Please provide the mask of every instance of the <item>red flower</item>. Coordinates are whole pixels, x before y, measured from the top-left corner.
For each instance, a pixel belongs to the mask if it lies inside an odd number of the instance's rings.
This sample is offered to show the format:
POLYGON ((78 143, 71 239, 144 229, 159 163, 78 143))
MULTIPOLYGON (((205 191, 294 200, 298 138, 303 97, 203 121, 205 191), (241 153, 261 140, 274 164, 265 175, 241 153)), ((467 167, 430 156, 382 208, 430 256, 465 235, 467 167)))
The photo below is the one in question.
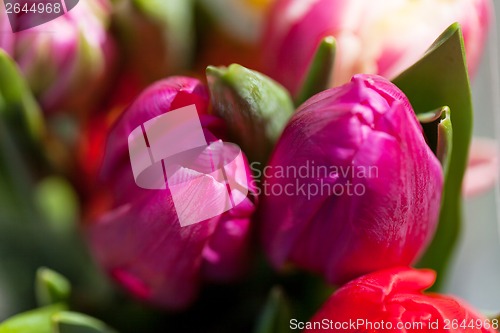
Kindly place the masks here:
POLYGON ((310 322, 306 323, 290 322, 294 325, 306 328, 305 332, 322 332, 326 331, 345 332, 488 332, 495 332, 498 327, 498 320, 488 320, 462 301, 451 297, 433 293, 421 292, 431 286, 435 279, 435 273, 430 270, 420 270, 404 267, 400 267, 369 274, 350 282, 339 289, 316 314, 310 322))

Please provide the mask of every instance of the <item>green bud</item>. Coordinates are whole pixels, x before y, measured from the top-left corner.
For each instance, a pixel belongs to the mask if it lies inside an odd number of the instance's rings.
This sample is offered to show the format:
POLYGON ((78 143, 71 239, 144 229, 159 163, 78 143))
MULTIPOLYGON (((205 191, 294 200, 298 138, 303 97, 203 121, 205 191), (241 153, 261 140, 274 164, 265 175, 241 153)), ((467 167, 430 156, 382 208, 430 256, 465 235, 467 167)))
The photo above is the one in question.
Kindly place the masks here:
POLYGON ((223 118, 226 122, 229 130, 230 140, 239 145, 245 152, 250 160, 265 163, 268 159, 276 143, 289 119, 294 111, 293 103, 289 94, 285 88, 265 75, 236 64, 232 64, 228 67, 207 67, 207 74, 208 82, 215 114, 223 118))
POLYGON ((71 290, 71 286, 68 280, 64 277, 58 273, 47 268, 40 268, 37 272, 35 284, 35 288, 38 304, 42 305, 48 305, 67 301, 70 295, 71 290))

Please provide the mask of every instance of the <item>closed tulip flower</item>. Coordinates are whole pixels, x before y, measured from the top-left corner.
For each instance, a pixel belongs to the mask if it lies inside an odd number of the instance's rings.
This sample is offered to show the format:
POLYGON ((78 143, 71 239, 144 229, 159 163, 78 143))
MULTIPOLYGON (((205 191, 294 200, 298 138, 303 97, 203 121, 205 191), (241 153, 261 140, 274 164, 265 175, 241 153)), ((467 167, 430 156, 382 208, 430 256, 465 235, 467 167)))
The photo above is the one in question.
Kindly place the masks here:
POLYGON ((308 270, 322 274, 328 282, 337 284, 376 270, 397 265, 408 265, 418 257, 432 238, 438 220, 443 182, 443 172, 440 163, 426 143, 421 127, 406 96, 394 85, 382 77, 370 75, 356 75, 348 84, 319 93, 304 103, 290 120, 275 148, 269 164, 262 172, 261 235, 265 249, 272 263, 278 268, 289 262, 308 270))
POLYGON ((399 267, 372 273, 350 282, 337 290, 314 316, 309 323, 294 323, 298 326, 308 327, 305 331, 309 333, 326 331, 367 333, 372 332, 469 332, 495 333, 499 327, 498 319, 490 320, 480 314, 466 303, 454 297, 433 293, 424 293, 425 289, 431 287, 435 279, 435 273, 430 270, 420 270, 403 267, 399 267))
MULTIPOLYGON (((230 185, 248 185, 248 196, 239 186, 231 187, 232 200, 240 199, 232 209, 195 224, 181 226, 178 204, 174 187, 179 184, 169 178, 167 189, 147 189, 139 187, 131 166, 132 152, 130 157, 126 139, 134 129, 143 127, 147 121, 187 106, 196 105, 206 142, 217 142, 225 133, 220 119, 207 114, 209 104, 208 89, 197 80, 183 77, 173 77, 158 82, 146 89, 121 116, 109 133, 101 174, 103 190, 96 206, 105 207, 93 212, 95 217, 88 225, 89 242, 96 259, 109 274, 126 290, 143 301, 166 309, 177 310, 186 307, 195 299, 203 281, 226 282, 234 280, 243 274, 247 265, 250 235, 250 218, 255 208, 249 167, 244 156, 224 169, 230 185)), ((197 174, 197 169, 181 168, 180 176, 185 181, 191 179, 203 181, 199 187, 188 188, 188 197, 184 196, 180 205, 196 199, 199 193, 203 197, 188 213, 198 214, 216 198, 227 193, 228 188, 214 177, 197 174)), ((177 147, 183 144, 182 135, 188 135, 181 126, 179 134, 168 146, 177 147)), ((156 144, 150 141, 151 148, 156 144)))
POLYGON ((469 68, 473 74, 479 62, 488 29, 492 7, 491 0, 464 0, 442 1, 428 0, 416 1, 406 0, 402 1, 396 0, 381 1, 361 0, 348 1, 340 0, 278 0, 271 12, 263 37, 264 41, 263 56, 269 75, 285 85, 295 95, 300 87, 318 44, 322 38, 331 35, 337 39, 337 54, 333 77, 334 86, 347 82, 352 75, 359 73, 377 74, 391 79, 417 61, 437 37, 452 23, 458 22, 462 25, 469 68))
POLYGON ((9 25, 9 20, 4 10, 0 15, 0 26, 4 27, 0 41, 0 48, 4 49, 19 65, 32 90, 44 108, 48 112, 60 109, 75 109, 81 111, 90 107, 104 84, 106 75, 110 74, 115 52, 114 44, 107 30, 110 22, 110 3, 106 0, 87 0, 80 2, 68 12, 48 22, 29 29, 13 33, 9 25))

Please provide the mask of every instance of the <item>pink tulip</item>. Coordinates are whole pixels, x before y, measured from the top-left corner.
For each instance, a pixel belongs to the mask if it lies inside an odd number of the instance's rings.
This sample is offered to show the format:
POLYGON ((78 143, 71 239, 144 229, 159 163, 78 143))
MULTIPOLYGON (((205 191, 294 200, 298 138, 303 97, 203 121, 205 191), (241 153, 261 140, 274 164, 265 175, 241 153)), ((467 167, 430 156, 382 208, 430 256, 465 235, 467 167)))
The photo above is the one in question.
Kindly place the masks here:
MULTIPOLYGON (((174 205, 175 201, 171 190, 149 190, 141 188, 135 183, 130 162, 127 138, 134 129, 151 119, 189 105, 196 105, 207 142, 214 142, 224 135, 223 123, 219 119, 207 114, 209 100, 207 88, 196 79, 181 77, 173 77, 153 84, 145 90, 124 113, 109 133, 101 174, 102 184, 109 202, 109 208, 89 225, 89 241, 96 259, 115 280, 134 296, 151 304, 168 309, 177 310, 188 306, 196 297, 199 289, 204 281, 225 282, 234 280, 244 273, 249 260, 250 218, 255 208, 254 189, 249 181, 249 194, 239 205, 224 213, 196 224, 181 227, 174 205)), ((213 180, 203 190, 206 202, 228 190, 213 180)), ((229 178, 242 171, 231 168, 225 169, 229 178)), ((249 178, 251 174, 245 158, 244 175, 249 178)), ((189 178, 193 171, 186 170, 185 177, 189 178)), ((179 136, 179 141, 171 144, 178 145, 181 141, 179 136)))
POLYGON ((492 7, 491 0, 461 0, 443 1, 425 0, 421 1, 399 0, 376 1, 368 0, 278 0, 272 10, 264 33, 263 62, 267 66, 268 74, 286 86, 295 95, 300 87, 319 41, 326 36, 333 35, 337 41, 337 55, 333 78, 334 86, 347 82, 351 76, 357 73, 369 73, 376 74, 392 79, 419 59, 438 36, 452 23, 459 22, 462 26, 470 72, 474 73, 480 59, 491 17, 492 7))
MULTIPOLYGON (((78 3, 71 11, 44 24, 19 32, 13 33, 10 26, 8 17, 3 9, 0 15, 0 27, 3 27, 0 39, 0 48, 4 49, 19 65, 31 88, 45 110, 50 111, 63 108, 80 109, 86 108, 92 99, 99 94, 106 75, 109 75, 114 58, 114 44, 107 30, 110 22, 110 16, 111 6, 108 0, 85 0, 78 3)), ((2 0, 0 6, 5 8, 2 0)))
POLYGON ((263 170, 262 197, 259 215, 261 224, 260 233, 267 254, 274 266, 280 269, 287 261, 305 269, 322 274, 328 282, 336 284, 382 268, 410 264, 425 250, 436 228, 440 207, 443 182, 443 171, 437 158, 426 144, 421 127, 405 95, 394 85, 382 77, 371 75, 356 75, 348 84, 319 93, 304 103, 293 116, 277 144, 269 165, 263 170))

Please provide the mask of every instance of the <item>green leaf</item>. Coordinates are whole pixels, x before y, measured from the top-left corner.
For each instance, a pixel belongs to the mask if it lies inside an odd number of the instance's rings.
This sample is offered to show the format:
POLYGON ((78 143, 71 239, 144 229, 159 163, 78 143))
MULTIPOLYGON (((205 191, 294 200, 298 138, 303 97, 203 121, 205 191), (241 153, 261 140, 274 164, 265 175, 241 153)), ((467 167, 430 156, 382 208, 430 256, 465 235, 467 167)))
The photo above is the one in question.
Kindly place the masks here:
POLYGON ((31 194, 34 181, 33 177, 14 139, 11 135, 7 125, 0 115, 0 224, 3 223, 17 221, 36 221, 37 216, 34 212, 34 201, 31 194))
POLYGON ((65 305, 61 304, 56 304, 51 306, 45 307, 19 314, 7 320, 0 324, 0 333, 52 333, 52 326, 51 317, 55 314, 66 309, 65 305))
POLYGON ((54 327, 53 333, 111 333, 116 332, 109 328, 106 324, 99 320, 86 315, 74 312, 64 311, 66 312, 60 312, 56 314, 52 317, 52 320, 54 327))
POLYGON ((309 68, 302 86, 295 100, 295 105, 300 105, 314 95, 331 87, 331 80, 335 61, 336 47, 336 42, 333 36, 328 36, 321 41, 319 45, 309 68))
POLYGON ((77 230, 77 223, 79 216, 79 204, 77 196, 71 184, 63 178, 52 176, 44 179, 37 184, 35 192, 35 199, 40 212, 45 217, 47 222, 51 224, 52 228, 63 235, 67 235, 77 230))
POLYGON ((14 132, 19 133, 17 138, 25 144, 34 148, 38 148, 45 131, 43 117, 40 109, 35 99, 15 63, 3 50, 0 50, 0 116, 9 126, 14 132))
POLYGON ((445 106, 443 107, 431 112, 418 114, 417 117, 422 124, 423 128, 428 144, 441 163, 445 174, 447 174, 449 166, 450 157, 452 150, 453 138, 453 134, 450 111, 449 107, 445 106))
POLYGON ((71 290, 71 286, 68 280, 63 276, 58 273, 47 268, 40 268, 37 272, 35 285, 35 289, 38 303, 43 306, 53 304, 65 302, 67 301, 70 295, 71 290))
POLYGON ((438 127, 438 142, 437 149, 436 153, 438 158, 443 166, 445 174, 449 173, 450 162, 453 149, 453 128, 451 120, 451 112, 449 108, 446 108, 440 120, 438 127))
POLYGON ((284 294, 283 290, 278 287, 274 287, 271 291, 268 300, 261 313, 254 333, 287 333, 290 331, 289 322, 291 317, 290 308, 284 294))
POLYGON ((286 89, 276 82, 264 75, 236 64, 227 67, 207 67, 207 77, 215 113, 226 121, 229 130, 230 140, 239 145, 247 155, 250 161, 266 163, 276 143, 289 119, 294 111, 294 106, 290 96, 286 89))
POLYGON ((36 219, 36 215, 31 215, 33 203, 31 196, 33 181, 33 171, 29 166, 36 166, 37 172, 46 166, 47 160, 44 155, 43 143, 45 128, 42 114, 28 86, 15 63, 4 51, 0 49, 0 221, 12 220, 20 217, 25 220, 36 219))
POLYGON ((460 27, 457 23, 450 26, 437 40, 426 53, 422 59, 404 72, 393 81, 408 97, 414 109, 417 114, 436 109, 447 104, 451 110, 449 122, 443 122, 442 130, 453 127, 453 136, 447 135, 452 142, 453 149, 449 155, 449 165, 444 165, 445 181, 439 223, 434 239, 418 266, 432 268, 438 272, 438 280, 434 287, 439 288, 439 282, 443 280, 449 260, 453 252, 458 237, 462 219, 461 202, 461 193, 462 183, 467 163, 469 145, 471 140, 473 115, 470 87, 465 58, 463 38, 460 27))

